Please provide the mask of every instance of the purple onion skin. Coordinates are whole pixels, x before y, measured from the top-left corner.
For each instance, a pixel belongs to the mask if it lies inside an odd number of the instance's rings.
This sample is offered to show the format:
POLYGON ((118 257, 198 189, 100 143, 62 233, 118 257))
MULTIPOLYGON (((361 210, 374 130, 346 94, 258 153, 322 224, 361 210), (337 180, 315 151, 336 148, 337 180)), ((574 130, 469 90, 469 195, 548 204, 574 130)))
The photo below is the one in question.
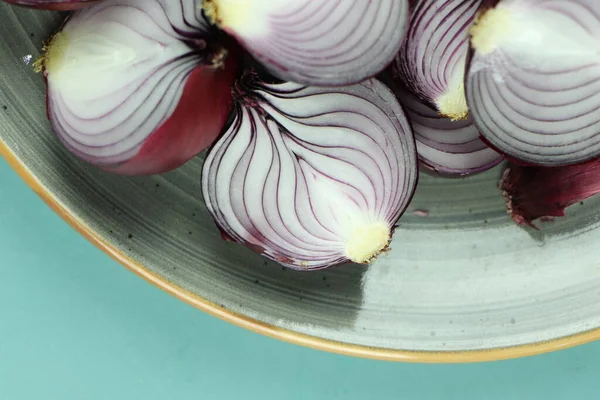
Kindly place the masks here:
POLYGON ((2 0, 5 2, 11 4, 33 8, 48 10, 59 11, 70 11, 79 9, 87 6, 102 0, 2 0))
POLYGON ((559 167, 535 167, 510 164, 505 171, 499 186, 503 192, 509 214, 515 223, 537 229, 534 221, 565 216, 565 210, 570 206, 576 204, 600 193, 600 160, 594 160, 583 164, 559 167))

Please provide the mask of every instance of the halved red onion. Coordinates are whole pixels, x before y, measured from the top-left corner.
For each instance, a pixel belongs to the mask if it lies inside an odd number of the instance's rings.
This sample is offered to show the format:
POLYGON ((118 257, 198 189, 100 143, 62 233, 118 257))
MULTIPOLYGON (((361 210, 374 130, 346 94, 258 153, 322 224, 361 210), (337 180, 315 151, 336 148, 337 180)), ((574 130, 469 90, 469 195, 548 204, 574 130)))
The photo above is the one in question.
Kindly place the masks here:
POLYGON ((92 4, 101 0, 1 0, 7 3, 23 6, 41 9, 49 10, 64 11, 75 10, 92 4))
POLYGON ((486 145, 481 139, 480 134, 469 115, 466 120, 453 121, 448 118, 440 116, 434 109, 422 102, 406 90, 395 88, 397 96, 405 110, 408 118, 411 123, 415 137, 419 159, 424 167, 438 175, 452 177, 459 176, 465 176, 489 170, 500 163, 504 159, 501 155, 486 145))
POLYGON ((454 120, 466 119, 468 112, 464 86, 466 62, 469 49, 469 29, 483 0, 416 0, 411 3, 412 12, 405 41, 393 65, 395 73, 401 77, 407 87, 424 102, 434 107, 441 114, 454 120))
POLYGON ((561 217, 565 215, 566 208, 600 193, 600 160, 594 160, 582 164, 559 167, 546 167, 511 165, 505 170, 500 185, 506 201, 508 211, 512 219, 518 224, 536 228, 533 222, 538 219, 561 217))
POLYGON ((415 146, 408 121, 393 94, 379 81, 372 79, 357 85, 336 88, 308 87, 293 83, 275 84, 258 84, 246 90, 231 126, 210 152, 203 168, 203 194, 208 208, 224 235, 287 267, 305 270, 323 268, 346 262, 368 263, 387 250, 396 224, 412 197, 418 177, 415 146))
POLYGON ((194 0, 173 1, 167 0, 107 0, 74 13, 50 43, 43 61, 48 89, 48 113, 54 130, 67 148, 81 158, 106 170, 127 175, 144 175, 161 173, 178 167, 212 144, 224 127, 232 107, 231 88, 236 75, 236 61, 234 57, 225 57, 225 49, 213 50, 206 40, 208 26, 198 13, 199 7, 194 0))
POLYGON ((491 144, 511 158, 533 165, 557 166, 580 163, 600 156, 600 73, 598 52, 600 41, 600 2, 593 0, 505 0, 482 12, 472 30, 472 46, 474 50, 467 82, 468 102, 480 131, 491 144))
POLYGON ((281 79, 315 85, 339 85, 356 83, 379 73, 392 61, 400 46, 405 33, 405 26, 408 19, 408 0, 379 0, 359 1, 337 0, 271 0, 267 1, 229 0, 204 0, 205 14, 218 26, 235 37, 274 75, 281 79))

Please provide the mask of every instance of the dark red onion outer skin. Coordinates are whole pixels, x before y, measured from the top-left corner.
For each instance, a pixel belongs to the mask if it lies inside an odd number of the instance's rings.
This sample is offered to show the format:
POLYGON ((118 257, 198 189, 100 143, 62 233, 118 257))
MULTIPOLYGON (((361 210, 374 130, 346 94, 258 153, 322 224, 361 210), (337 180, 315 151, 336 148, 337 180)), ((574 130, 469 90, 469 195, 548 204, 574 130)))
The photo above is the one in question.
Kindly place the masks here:
POLYGON ((217 139, 226 123, 230 114, 233 103, 231 89, 238 72, 238 58, 231 55, 226 58, 224 67, 217 69, 207 66, 196 67, 188 78, 182 96, 176 109, 169 119, 148 138, 136 156, 122 164, 115 167, 100 167, 104 170, 122 175, 146 175, 159 174, 178 168, 207 148, 217 139))
POLYGON ((11 4, 28 7, 42 9, 46 10, 63 11, 76 10, 88 6, 101 0, 2 0, 5 2, 11 4))
MULTIPOLYGON (((448 178, 462 178, 487 171, 501 163, 504 157, 497 153, 497 157, 486 164, 480 165, 476 168, 463 168, 461 169, 453 168, 443 164, 443 160, 435 160, 427 159, 419 153, 419 166, 421 171, 433 176, 448 178)), ((418 130, 414 129, 415 135, 415 140, 419 143, 422 139, 418 132, 418 130)), ((482 146, 481 147, 489 146, 480 138, 475 138, 473 142, 480 141, 482 146)), ((407 111, 407 116, 411 121, 411 113, 407 111)), ((451 130, 447 134, 452 135, 451 130)), ((463 123, 463 121, 458 121, 458 123, 463 123)), ((491 147, 488 151, 492 151, 491 147)))
POLYGON ((547 217, 565 217, 565 208, 580 202, 600 193, 600 159, 582 164, 560 167, 535 167, 510 164, 504 172, 500 185, 507 204, 507 209, 511 217, 517 224, 537 228, 533 223, 536 219, 547 217))

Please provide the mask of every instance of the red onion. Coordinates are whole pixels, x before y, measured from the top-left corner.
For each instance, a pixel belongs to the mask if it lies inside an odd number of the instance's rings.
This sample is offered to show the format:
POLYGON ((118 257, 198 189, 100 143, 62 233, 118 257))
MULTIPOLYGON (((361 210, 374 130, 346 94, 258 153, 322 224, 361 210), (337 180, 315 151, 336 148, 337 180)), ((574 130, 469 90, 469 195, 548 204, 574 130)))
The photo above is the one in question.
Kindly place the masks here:
POLYGON ((598 46, 600 35, 600 3, 596 0, 505 0, 482 12, 471 32, 473 52, 467 84, 468 102, 480 131, 491 144, 511 158, 530 164, 552 166, 576 164, 598 157, 600 153, 600 71, 598 67, 598 46))
POLYGON ((68 149, 81 158, 108 171, 130 175, 161 173, 176 168, 212 144, 224 127, 232 106, 231 89, 236 73, 235 58, 227 57, 224 49, 214 50, 207 40, 207 22, 201 18, 199 7, 194 0, 177 1, 163 0, 107 0, 74 13, 48 46, 43 62, 48 89, 48 114, 55 132, 68 149))
POLYGON ((41 9, 63 11, 71 10, 75 10, 89 5, 100 0, 1 0, 7 3, 41 9))
POLYGON ((412 197, 418 179, 415 146, 408 122, 394 95, 381 83, 373 79, 357 85, 336 88, 308 87, 293 83, 273 84, 258 84, 242 89, 245 94, 236 110, 233 123, 207 156, 203 171, 203 194, 209 210, 226 237, 243 244, 287 267, 305 270, 323 268, 346 262, 368 263, 387 250, 396 224, 412 197))
POLYGON ((379 0, 359 1, 337 0, 276 0, 262 1, 234 0, 204 0, 205 13, 218 26, 238 39, 250 53, 265 65, 272 74, 282 79, 314 85, 341 85, 359 82, 380 72, 391 62, 401 45, 408 16, 408 0, 379 0))
POLYGON ((519 224, 534 227, 533 223, 536 219, 552 217, 561 217, 565 215, 565 208, 580 202, 600 193, 600 161, 595 160, 583 164, 559 167, 539 167, 512 165, 505 170, 500 186, 506 200, 509 213, 514 221, 519 224))
POLYGON ((458 176, 464 176, 485 171, 499 164, 503 159, 501 155, 489 147, 480 139, 480 135, 471 118, 456 121, 440 116, 435 110, 419 101, 416 97, 405 90, 395 89, 397 96, 405 110, 414 132, 418 154, 421 165, 439 175, 451 177, 458 176))
POLYGON ((422 101, 434 107, 441 114, 454 120, 465 119, 468 114, 464 85, 466 60, 469 49, 469 31, 482 0, 415 0, 410 4, 413 8, 405 41, 394 63, 395 73, 401 77, 409 89, 422 101))

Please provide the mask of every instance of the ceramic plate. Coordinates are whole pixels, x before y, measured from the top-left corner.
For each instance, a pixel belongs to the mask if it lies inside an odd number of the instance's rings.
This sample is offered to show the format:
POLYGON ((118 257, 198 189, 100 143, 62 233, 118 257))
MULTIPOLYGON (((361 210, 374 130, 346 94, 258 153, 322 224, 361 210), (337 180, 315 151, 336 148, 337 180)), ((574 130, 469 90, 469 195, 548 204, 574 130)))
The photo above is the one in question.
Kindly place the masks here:
POLYGON ((589 341, 600 335, 599 198, 569 209, 568 217, 543 225, 541 232, 516 227, 507 217, 497 185, 500 169, 465 180, 447 180, 423 176, 416 197, 393 241, 393 252, 369 267, 349 265, 320 272, 292 272, 262 258, 240 246, 222 241, 202 202, 199 183, 203 157, 199 157, 173 173, 147 178, 125 178, 104 173, 71 157, 56 140, 45 117, 43 81, 31 66, 43 43, 61 22, 62 14, 37 12, 0 4, 0 140, 0 152, 23 177, 59 214, 103 250, 144 278, 197 307, 233 323, 291 342, 346 354, 395 360, 452 362, 486 360, 529 355, 589 341), (429 217, 422 216, 414 210, 428 210, 429 217))

